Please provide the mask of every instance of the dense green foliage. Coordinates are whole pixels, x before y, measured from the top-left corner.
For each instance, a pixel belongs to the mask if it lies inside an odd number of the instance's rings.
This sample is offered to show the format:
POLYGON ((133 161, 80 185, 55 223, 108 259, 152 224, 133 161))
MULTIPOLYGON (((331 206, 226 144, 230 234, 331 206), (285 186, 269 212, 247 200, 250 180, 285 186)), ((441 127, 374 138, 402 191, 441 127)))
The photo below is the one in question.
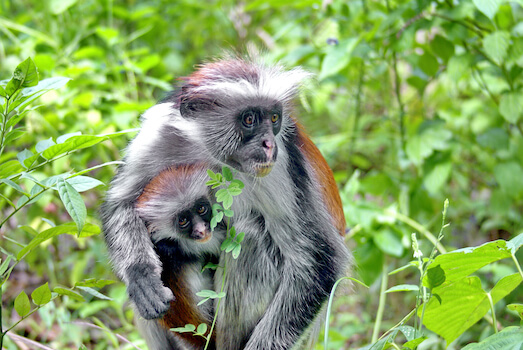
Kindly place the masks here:
POLYGON ((280 61, 289 66, 300 65, 317 74, 297 103, 298 115, 331 166, 339 184, 350 231, 346 240, 355 253, 357 267, 353 275, 371 287, 343 288, 333 303, 328 344, 331 349, 356 348, 375 342, 387 329, 392 331, 372 348, 381 350, 387 341, 417 349, 460 348, 471 342, 482 342, 468 347, 481 349, 500 341, 523 344, 518 326, 523 315, 520 296, 523 292, 517 249, 522 242, 523 214, 523 2, 494 0, 431 1, 423 0, 345 1, 302 0, 233 2, 74 0, 0 2, 0 81, 2 128, 0 134, 0 222, 2 303, 1 332, 12 329, 3 340, 7 349, 17 349, 13 341, 31 339, 56 349, 114 349, 146 348, 132 324, 132 312, 125 304, 125 287, 119 282, 106 287, 112 277, 96 214, 105 189, 115 170, 113 162, 119 160, 141 113, 165 95, 177 77, 190 74, 194 65, 221 54, 222 49, 244 51, 250 43, 267 52, 267 60, 280 61), (443 220, 441 214, 446 197, 451 201, 443 220))

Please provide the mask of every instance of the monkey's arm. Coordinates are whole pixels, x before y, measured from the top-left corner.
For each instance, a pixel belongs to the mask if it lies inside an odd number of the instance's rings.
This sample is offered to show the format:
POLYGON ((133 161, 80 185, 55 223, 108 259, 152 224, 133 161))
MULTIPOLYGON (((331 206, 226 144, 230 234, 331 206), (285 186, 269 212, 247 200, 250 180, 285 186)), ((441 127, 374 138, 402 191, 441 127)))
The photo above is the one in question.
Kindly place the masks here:
POLYGON ((147 319, 158 318, 168 310, 173 295, 170 289, 164 286, 161 280, 161 263, 153 248, 149 233, 136 211, 134 205, 147 183, 162 170, 171 165, 185 162, 190 159, 198 160, 194 154, 193 146, 181 132, 173 126, 180 115, 168 102, 151 107, 143 116, 144 120, 141 131, 129 145, 124 165, 120 167, 107 194, 106 200, 101 209, 101 215, 105 237, 114 271, 127 285, 129 295, 141 316, 147 319))

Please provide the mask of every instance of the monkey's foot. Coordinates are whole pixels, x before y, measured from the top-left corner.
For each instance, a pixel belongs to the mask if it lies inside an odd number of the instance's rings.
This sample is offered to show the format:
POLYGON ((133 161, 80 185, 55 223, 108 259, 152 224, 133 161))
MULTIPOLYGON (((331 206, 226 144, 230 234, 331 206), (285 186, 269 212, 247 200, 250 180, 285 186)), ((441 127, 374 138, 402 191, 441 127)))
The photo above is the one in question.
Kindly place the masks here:
POLYGON ((170 302, 174 299, 173 293, 169 288, 165 287, 159 275, 154 273, 154 266, 150 264, 134 264, 127 270, 128 282, 127 289, 130 300, 134 303, 137 310, 144 319, 156 319, 162 317, 168 310, 170 306, 170 302))

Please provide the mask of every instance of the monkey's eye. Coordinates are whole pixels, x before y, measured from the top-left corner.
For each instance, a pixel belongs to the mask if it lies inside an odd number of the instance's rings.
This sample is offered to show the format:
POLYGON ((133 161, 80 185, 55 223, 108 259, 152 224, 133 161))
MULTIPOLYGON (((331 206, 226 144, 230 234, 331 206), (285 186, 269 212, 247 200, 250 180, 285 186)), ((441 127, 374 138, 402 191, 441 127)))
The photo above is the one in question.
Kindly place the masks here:
POLYGON ((271 118, 272 123, 276 123, 279 119, 279 115, 280 114, 274 113, 271 118))
POLYGON ((206 206, 202 205, 200 205, 197 210, 198 214, 200 215, 204 215, 208 212, 208 208, 206 206))
POLYGON ((249 113, 243 117, 243 118, 242 122, 245 127, 250 128, 254 126, 255 121, 255 117, 253 114, 249 113))
POLYGON ((183 230, 183 228, 187 228, 189 225, 189 221, 186 217, 182 216, 178 218, 178 224, 183 230))

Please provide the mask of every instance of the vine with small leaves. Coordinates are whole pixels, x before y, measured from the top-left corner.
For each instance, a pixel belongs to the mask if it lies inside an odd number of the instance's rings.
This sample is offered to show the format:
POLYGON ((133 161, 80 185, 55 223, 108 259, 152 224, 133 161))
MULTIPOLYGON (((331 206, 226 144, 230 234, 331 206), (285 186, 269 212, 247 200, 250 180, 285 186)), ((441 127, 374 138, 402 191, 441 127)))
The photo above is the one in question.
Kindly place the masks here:
MULTIPOLYGON (((234 200, 233 197, 240 195, 244 186, 243 182, 235 178, 230 168, 224 166, 221 173, 216 173, 209 169, 207 172, 210 180, 205 184, 213 189, 221 188, 216 191, 215 196, 217 202, 212 205, 212 218, 210 224, 211 230, 214 230, 218 224, 226 218, 226 238, 222 243, 220 248, 223 254, 231 254, 234 259, 237 259, 241 251, 241 244, 245 235, 244 231, 237 233, 235 227, 231 225, 231 220, 235 213, 231 208, 234 200)), ((180 333, 193 333, 193 335, 203 337, 206 341, 204 349, 207 349, 211 341, 222 299, 226 296, 224 289, 227 272, 226 263, 226 259, 223 259, 223 266, 212 263, 208 263, 203 267, 202 272, 206 269, 211 269, 215 270, 219 268, 223 269, 222 277, 221 290, 217 292, 213 290, 203 290, 195 294, 203 299, 197 304, 199 306, 210 300, 217 299, 216 312, 214 316, 210 330, 208 330, 208 326, 205 322, 198 325, 187 324, 183 327, 172 328, 171 330, 180 333)))

